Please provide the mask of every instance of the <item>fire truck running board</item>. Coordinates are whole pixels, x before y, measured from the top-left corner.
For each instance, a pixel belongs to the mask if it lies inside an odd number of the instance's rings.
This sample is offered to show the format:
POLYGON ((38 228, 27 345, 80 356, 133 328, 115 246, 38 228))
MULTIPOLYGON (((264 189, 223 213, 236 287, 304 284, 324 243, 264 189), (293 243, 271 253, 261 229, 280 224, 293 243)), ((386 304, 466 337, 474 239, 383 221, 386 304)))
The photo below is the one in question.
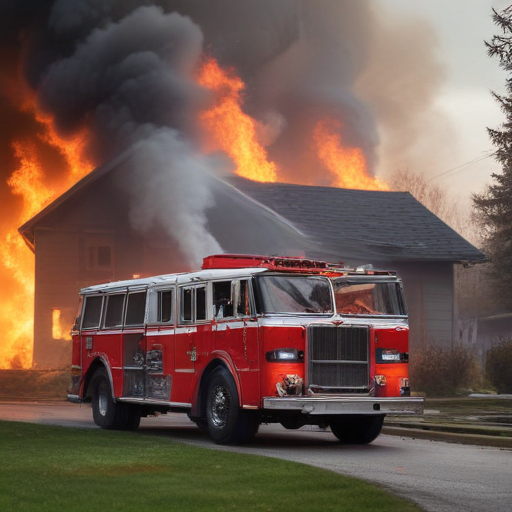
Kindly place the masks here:
POLYGON ((319 396, 311 397, 290 396, 286 397, 267 397, 263 399, 263 408, 271 410, 293 410, 300 411, 304 414, 317 415, 348 414, 372 414, 407 415, 419 415, 423 414, 424 404, 424 399, 413 397, 409 398, 388 397, 384 398, 374 397, 333 397, 319 396))

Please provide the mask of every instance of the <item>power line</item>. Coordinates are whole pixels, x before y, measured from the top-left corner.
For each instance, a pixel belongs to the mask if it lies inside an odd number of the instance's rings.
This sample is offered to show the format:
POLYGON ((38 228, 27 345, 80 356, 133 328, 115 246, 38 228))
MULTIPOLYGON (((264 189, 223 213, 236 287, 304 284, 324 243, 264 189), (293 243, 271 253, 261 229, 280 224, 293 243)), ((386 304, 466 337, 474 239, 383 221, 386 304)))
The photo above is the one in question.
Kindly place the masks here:
POLYGON ((441 177, 444 178, 457 173, 474 164, 478 162, 494 156, 498 151, 494 151, 486 155, 481 156, 452 168, 442 172, 426 180, 426 184, 433 180, 441 177))

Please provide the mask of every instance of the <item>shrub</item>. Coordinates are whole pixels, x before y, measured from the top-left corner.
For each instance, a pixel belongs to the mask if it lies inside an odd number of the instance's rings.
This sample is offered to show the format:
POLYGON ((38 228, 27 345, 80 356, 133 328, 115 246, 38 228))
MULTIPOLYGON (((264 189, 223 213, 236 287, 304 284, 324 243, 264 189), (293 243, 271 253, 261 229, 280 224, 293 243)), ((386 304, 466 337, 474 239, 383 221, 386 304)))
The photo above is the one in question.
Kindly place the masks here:
POLYGON ((485 370, 486 376, 489 381, 496 389, 498 393, 512 393, 512 339, 502 339, 487 351, 485 370))
POLYGON ((410 375, 411 387, 413 391, 421 391, 431 396, 453 395, 462 389, 478 388, 482 381, 482 372, 476 356, 470 349, 460 346, 449 349, 442 348, 432 343, 428 343, 418 348, 411 356, 410 375))

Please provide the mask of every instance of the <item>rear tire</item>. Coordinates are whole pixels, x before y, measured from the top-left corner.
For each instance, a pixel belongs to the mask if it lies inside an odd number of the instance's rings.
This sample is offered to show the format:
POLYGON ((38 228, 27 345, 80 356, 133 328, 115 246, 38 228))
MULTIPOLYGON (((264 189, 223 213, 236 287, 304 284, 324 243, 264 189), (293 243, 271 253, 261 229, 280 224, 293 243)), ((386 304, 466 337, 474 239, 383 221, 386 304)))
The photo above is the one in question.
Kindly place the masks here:
POLYGON ((333 433, 341 443, 348 444, 369 444, 378 437, 381 431, 385 415, 369 416, 345 416, 330 422, 330 426, 333 433))
POLYGON ((139 407, 127 404, 115 402, 113 398, 113 393, 107 373, 105 369, 101 368, 96 371, 91 381, 92 393, 92 406, 94 422, 101 428, 111 430, 135 430, 139 427, 141 415, 139 407))
POLYGON ((218 444, 241 444, 249 441, 256 435, 259 425, 258 415, 249 413, 240 409, 238 395, 235 382, 229 371, 222 367, 214 371, 210 378, 208 385, 206 409, 208 428, 211 437, 218 444))

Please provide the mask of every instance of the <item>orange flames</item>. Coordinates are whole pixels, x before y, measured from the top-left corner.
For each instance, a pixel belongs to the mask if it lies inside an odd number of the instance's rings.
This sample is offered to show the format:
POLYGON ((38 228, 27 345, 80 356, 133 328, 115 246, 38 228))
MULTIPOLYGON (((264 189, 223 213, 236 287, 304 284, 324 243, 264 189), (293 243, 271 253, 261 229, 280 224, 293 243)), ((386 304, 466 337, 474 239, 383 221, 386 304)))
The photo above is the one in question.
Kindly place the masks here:
POLYGON ((314 130, 313 137, 319 159, 334 177, 333 184, 335 187, 366 190, 389 190, 388 186, 377 179, 369 175, 367 168, 367 163, 361 148, 344 147, 339 132, 342 126, 340 122, 336 120, 328 118, 317 123, 314 130))
MULTIPOLYGON (((65 140, 57 135, 52 128, 52 119, 37 112, 32 99, 21 108, 31 111, 44 130, 38 141, 57 149, 63 157, 67 169, 57 185, 49 187, 35 143, 17 140, 13 145, 13 151, 19 162, 19 166, 7 181, 13 195, 21 196, 21 208, 11 215, 9 227, 0 224, 0 279, 2 283, 0 299, 0 322, 2 326, 2 339, 0 343, 0 368, 29 368, 32 364, 33 337, 34 279, 34 258, 17 232, 17 228, 27 221, 54 199, 92 170, 93 164, 83 157, 88 141, 88 134, 84 131, 70 140, 65 140)), ((200 122, 207 139, 208 151, 222 150, 231 157, 236 166, 235 172, 242 177, 261 182, 286 181, 278 166, 268 158, 267 151, 258 139, 262 125, 243 111, 245 83, 232 71, 223 70, 214 59, 207 59, 201 67, 197 79, 199 84, 211 91, 214 99, 212 107, 200 114, 200 122)), ((389 190, 387 186, 369 174, 362 149, 344 146, 340 136, 341 122, 331 119, 325 119, 318 122, 311 135, 311 145, 309 149, 330 173, 333 186, 358 189, 389 190)), ((54 308, 52 323, 52 337, 58 339, 69 339, 62 325, 61 311, 54 308)), ((325 182, 325 177, 313 174, 311 181, 325 182)))
MULTIPOLYGON (((66 141, 58 137, 51 128, 51 118, 35 115, 43 128, 42 142, 58 149, 63 156, 69 169, 66 175, 57 186, 49 187, 46 183, 46 178, 36 145, 33 141, 17 141, 12 144, 14 156, 19 160, 19 166, 12 174, 8 181, 12 194, 20 196, 22 200, 20 209, 12 214, 10 227, 2 227, 0 234, 0 277, 2 281, 2 294, 0 298, 0 320, 3 332, 2 340, 0 344, 0 369, 19 368, 28 368, 32 367, 33 351, 34 288, 34 255, 28 249, 17 231, 18 227, 31 218, 94 167, 89 163, 85 163, 82 154, 85 147, 84 133, 70 141, 66 141)), ((25 105, 23 109, 35 112, 33 107, 25 105)), ((63 334, 62 339, 67 339, 63 334)))
MULTIPOLYGON (((201 114, 200 119, 209 139, 210 149, 215 150, 220 149, 227 153, 235 162, 237 174, 255 181, 266 182, 275 182, 281 179, 278 166, 273 162, 268 160, 267 152, 258 140, 258 122, 244 112, 242 107, 245 84, 232 70, 228 71, 222 69, 215 60, 210 58, 201 67, 198 79, 199 84, 213 92, 215 97, 214 106, 201 114)), ((332 184, 336 187, 370 190, 389 190, 388 186, 369 174, 365 157, 361 148, 344 147, 339 132, 342 126, 339 121, 328 118, 318 122, 312 134, 312 148, 318 159, 325 166, 332 176, 332 184)))
POLYGON ((275 182, 277 178, 277 168, 275 163, 268 161, 267 153, 257 139, 257 122, 242 111, 242 94, 245 86, 241 79, 232 73, 222 70, 214 59, 208 59, 201 68, 198 80, 201 85, 215 93, 215 103, 213 107, 201 114, 201 120, 208 133, 210 134, 212 149, 220 149, 226 152, 232 158, 236 165, 236 174, 255 181, 266 182, 275 182))

